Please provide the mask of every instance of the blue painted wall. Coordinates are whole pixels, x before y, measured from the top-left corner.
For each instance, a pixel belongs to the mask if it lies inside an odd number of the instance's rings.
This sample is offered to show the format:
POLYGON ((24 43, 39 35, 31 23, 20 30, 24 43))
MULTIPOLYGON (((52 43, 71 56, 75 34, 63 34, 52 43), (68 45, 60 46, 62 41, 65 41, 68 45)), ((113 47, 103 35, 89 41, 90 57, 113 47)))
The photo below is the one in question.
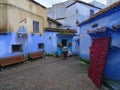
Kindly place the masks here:
POLYGON ((79 48, 79 44, 80 46, 79 41, 80 41, 79 36, 74 36, 72 40, 72 51, 73 55, 79 55, 79 50, 80 52, 79 48))
POLYGON ((82 58, 85 58, 89 60, 90 58, 90 54, 89 49, 90 45, 91 47, 92 41, 91 37, 87 34, 87 30, 92 30, 90 31, 97 29, 95 28, 99 28, 105 26, 107 27, 107 31, 102 33, 102 34, 100 33, 95 35, 94 33, 94 36, 92 38, 98 37, 109 36, 111 37, 111 41, 109 50, 106 62, 104 73, 104 77, 112 80, 116 80, 120 81, 120 57, 119 59, 120 51, 120 28, 119 28, 115 31, 112 30, 112 26, 115 25, 116 25, 120 24, 120 7, 116 7, 118 8, 115 8, 95 18, 86 23, 82 23, 80 26, 81 31, 80 32, 80 39, 81 37, 80 42, 80 52, 79 56, 82 58), (92 28, 92 25, 96 23, 98 23, 98 27, 94 28, 92 28))
POLYGON ((119 78, 120 74, 120 69, 119 71, 120 67, 120 64, 119 66, 120 61, 119 57, 120 53, 120 28, 119 28, 114 31, 111 29, 111 27, 107 28, 107 30, 103 32, 93 33, 95 34, 91 34, 89 35, 93 38, 91 39, 106 37, 106 36, 110 36, 111 37, 111 41, 110 46, 108 50, 108 53, 106 61, 104 73, 104 77, 112 80, 119 80, 120 82, 120 76, 119 78))
POLYGON ((18 40, 15 38, 17 37, 16 33, 7 33, 9 34, 1 35, 0 36, 0 58, 11 56, 21 54, 23 54, 23 52, 19 52, 15 53, 12 52, 12 48, 11 45, 14 44, 19 44, 18 40))
POLYGON ((104 77, 109 78, 115 80, 119 80, 120 82, 120 57, 119 59, 120 55, 120 29, 117 31, 112 33, 111 36, 112 40, 111 38, 112 42, 111 40, 111 46, 110 46, 107 58, 105 67, 104 76, 104 77))
POLYGON ((49 32, 45 31, 42 37, 43 39, 43 41, 45 45, 45 52, 48 54, 52 54, 56 52, 57 50, 57 43, 56 45, 57 41, 57 37, 56 36, 57 32, 49 32))
POLYGON ((25 27, 23 26, 16 32, 10 32, 6 34, 0 35, 0 41, 1 49, 0 58, 12 56, 22 54, 24 54, 25 58, 28 59, 28 53, 40 51, 43 51, 43 49, 39 49, 38 46, 39 43, 43 43, 43 38, 39 35, 41 34, 33 34, 25 32, 27 31, 25 27), (12 52, 12 44, 21 44, 23 49, 23 51, 21 52, 12 52), (21 34, 19 37, 18 33, 21 34), (26 37, 23 35, 26 34, 26 37))
MULTIPOLYGON (((45 50, 46 54, 52 54, 58 52, 56 53, 61 54, 61 47, 60 49, 57 45, 59 41, 60 43, 62 39, 66 39, 69 41, 67 42, 72 42, 72 37, 74 36, 63 36, 57 37, 58 32, 49 32, 45 31, 43 35, 37 34, 26 33, 26 31, 24 27, 19 30, 17 31, 19 32, 11 32, 4 35, 0 35, 0 41, 1 49, 0 58, 11 56, 17 55, 20 54, 24 54, 25 58, 28 59, 28 53, 36 52, 45 50), (12 44, 21 44, 23 49, 23 51, 21 52, 12 52, 12 44), (38 44, 40 43, 44 43, 44 47, 43 49, 39 49, 38 44), (18 37, 18 33, 25 34, 27 34, 27 37, 22 36, 18 37)), ((68 47, 68 48, 72 53, 72 47, 68 47)))
MULTIPOLYGON (((79 46, 80 50, 79 57, 84 58, 89 60, 90 59, 89 52, 89 47, 90 47, 92 42, 91 37, 87 34, 87 30, 95 30, 96 28, 100 28, 104 26, 110 27, 120 22, 120 10, 116 11, 118 10, 115 10, 105 13, 105 15, 100 15, 102 16, 97 17, 94 19, 84 24, 81 24, 80 27, 80 48, 79 46), (98 23, 98 27, 94 28, 92 28, 92 25, 96 23, 98 23)), ((119 6, 118 8, 120 8, 119 6)))
POLYGON ((39 49, 38 46, 39 43, 43 43, 43 39, 41 38, 40 34, 33 34, 35 35, 30 34, 29 33, 28 38, 27 44, 28 50, 29 53, 33 52, 42 51, 44 49, 39 49))
POLYGON ((38 34, 33 34, 35 35, 29 34, 27 34, 27 38, 23 37, 18 37, 16 32, 12 32, 4 35, 0 35, 0 43, 1 47, 0 51, 1 49, 0 58, 5 57, 16 55, 20 54, 24 54, 24 55, 27 59, 28 53, 34 52, 41 51, 44 49, 39 49, 38 46, 39 43, 43 43, 41 42, 43 41, 40 35, 38 34), (23 50, 22 52, 12 52, 12 44, 22 44, 23 50))
POLYGON ((90 37, 86 32, 86 30, 81 30, 80 41, 79 53, 79 57, 83 59, 88 60, 90 59, 90 53, 89 48, 91 45, 92 41, 90 37))
POLYGON ((45 31, 43 35, 42 34, 43 41, 45 45, 45 50, 46 54, 51 54, 58 53, 60 56, 62 48, 58 46, 58 42, 59 44, 62 40, 63 39, 67 39, 68 43, 67 42, 68 50, 72 52, 72 47, 69 47, 68 44, 69 42, 73 42, 72 41, 73 36, 68 35, 70 36, 66 35, 68 36, 64 35, 66 36, 63 35, 58 35, 58 32, 53 32, 45 31))

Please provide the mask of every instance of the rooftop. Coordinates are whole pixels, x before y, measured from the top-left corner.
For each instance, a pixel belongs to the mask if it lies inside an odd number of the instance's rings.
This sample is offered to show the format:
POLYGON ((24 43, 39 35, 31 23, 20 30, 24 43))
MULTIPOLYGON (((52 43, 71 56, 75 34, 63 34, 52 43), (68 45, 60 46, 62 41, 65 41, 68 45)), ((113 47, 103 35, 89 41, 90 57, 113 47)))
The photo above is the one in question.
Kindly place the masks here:
POLYGON ((95 14, 91 16, 91 17, 79 24, 80 25, 84 23, 86 23, 98 16, 99 16, 105 13, 106 12, 107 12, 117 7, 118 6, 120 6, 120 1, 117 2, 101 10, 95 14))
POLYGON ((67 8, 68 8, 73 5, 77 3, 80 3, 93 7, 100 9, 102 9, 89 3, 83 2, 84 1, 74 0, 76 1, 66 7, 67 8))
POLYGON ((46 9, 46 7, 39 3, 33 0, 28 0, 36 4, 41 6, 42 7, 46 9))
POLYGON ((56 20, 49 17, 47 19, 57 24, 62 25, 61 23, 56 20))

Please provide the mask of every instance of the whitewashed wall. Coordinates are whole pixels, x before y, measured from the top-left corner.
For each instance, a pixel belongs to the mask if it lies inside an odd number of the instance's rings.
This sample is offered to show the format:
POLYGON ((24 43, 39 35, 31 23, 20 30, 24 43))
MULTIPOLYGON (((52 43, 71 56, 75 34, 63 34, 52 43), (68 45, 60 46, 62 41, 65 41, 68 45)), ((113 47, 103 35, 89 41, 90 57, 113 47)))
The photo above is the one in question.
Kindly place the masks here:
MULTIPOLYGON (((99 9, 91 6, 86 5, 82 3, 77 3, 67 8, 66 9, 66 17, 65 24, 72 27, 69 27, 78 31, 77 32, 76 35, 80 35, 80 28, 77 26, 76 21, 78 21, 80 23, 89 18, 90 16, 90 10, 94 10, 95 13, 99 11, 99 9)), ((72 49, 73 47, 73 54, 75 54, 79 55, 80 51, 78 48, 80 46, 75 43, 77 42, 74 42, 75 41, 79 39, 79 36, 75 36, 73 39, 73 46, 72 49)))

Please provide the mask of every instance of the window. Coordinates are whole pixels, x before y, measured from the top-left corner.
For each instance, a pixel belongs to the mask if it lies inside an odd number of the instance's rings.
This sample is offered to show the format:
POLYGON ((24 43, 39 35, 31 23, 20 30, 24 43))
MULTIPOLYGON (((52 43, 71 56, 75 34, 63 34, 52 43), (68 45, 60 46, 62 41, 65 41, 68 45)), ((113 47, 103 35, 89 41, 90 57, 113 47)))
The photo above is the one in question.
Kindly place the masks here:
POLYGON ((98 23, 94 23, 92 26, 92 28, 94 28, 98 27, 98 23))
POLYGON ((13 43, 12 48, 12 52, 22 52, 23 50, 23 49, 21 44, 14 45, 13 43))
POLYGON ((39 22, 37 21, 33 21, 33 31, 34 33, 38 33, 39 31, 39 22))
POLYGON ((90 10, 90 16, 92 16, 94 14, 94 10, 90 10))
POLYGON ((76 13, 78 13, 78 10, 76 10, 76 13))
POLYGON ((39 50, 40 49, 44 48, 44 43, 39 43, 38 46, 39 50))

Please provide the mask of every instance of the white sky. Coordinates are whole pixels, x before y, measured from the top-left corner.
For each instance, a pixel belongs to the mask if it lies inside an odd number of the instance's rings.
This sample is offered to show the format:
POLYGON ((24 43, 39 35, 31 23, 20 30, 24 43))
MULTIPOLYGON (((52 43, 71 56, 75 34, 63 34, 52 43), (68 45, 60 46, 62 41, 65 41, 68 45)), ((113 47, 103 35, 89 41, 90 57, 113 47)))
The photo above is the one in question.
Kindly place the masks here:
MULTIPOLYGON (((52 5, 53 4, 63 2, 68 0, 34 0, 45 6, 46 7, 51 7, 52 5)), ((106 4, 106 0, 95 0, 104 4, 106 4)), ((83 0, 81 1, 87 2, 91 2, 93 0, 83 0)))

